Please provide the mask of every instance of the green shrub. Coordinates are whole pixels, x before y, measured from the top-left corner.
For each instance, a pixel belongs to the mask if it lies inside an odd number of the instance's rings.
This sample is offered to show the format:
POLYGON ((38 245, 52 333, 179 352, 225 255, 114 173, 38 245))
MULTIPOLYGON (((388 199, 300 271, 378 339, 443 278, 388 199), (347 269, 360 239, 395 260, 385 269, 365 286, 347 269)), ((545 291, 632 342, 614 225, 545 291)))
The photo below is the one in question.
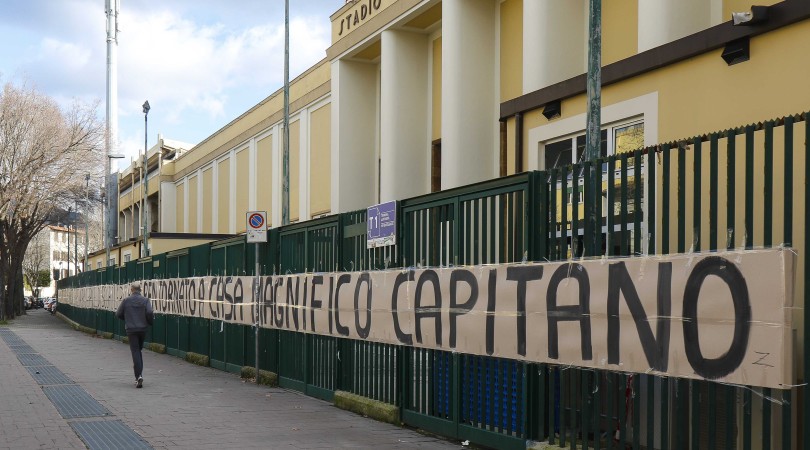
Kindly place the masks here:
POLYGON ((166 354, 166 346, 162 344, 154 343, 150 343, 146 345, 148 349, 156 353, 166 354))
MULTIPOLYGON (((273 372, 263 370, 259 369, 259 382, 258 384, 270 386, 278 386, 278 375, 273 372)), ((255 368, 250 366, 243 366, 240 374, 241 378, 246 379, 255 379, 255 368)))
POLYGON ((187 352, 185 356, 186 361, 197 365, 204 366, 209 366, 210 362, 209 357, 205 355, 200 354, 191 352, 187 352))
POLYGON ((335 391, 334 398, 334 404, 339 408, 351 411, 374 419, 380 421, 400 426, 399 408, 394 405, 374 400, 344 391, 335 391))

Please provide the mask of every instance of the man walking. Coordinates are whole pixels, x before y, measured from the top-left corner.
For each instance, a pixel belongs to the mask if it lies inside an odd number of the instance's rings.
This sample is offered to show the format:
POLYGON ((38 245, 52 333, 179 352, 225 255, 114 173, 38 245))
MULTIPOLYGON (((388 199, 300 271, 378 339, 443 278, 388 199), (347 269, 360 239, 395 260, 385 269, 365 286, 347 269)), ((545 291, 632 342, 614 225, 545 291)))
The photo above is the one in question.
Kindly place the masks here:
POLYGON ((125 321, 125 328, 128 338, 132 356, 137 388, 142 388, 143 384, 143 379, 142 375, 143 367, 142 351, 144 344, 145 337, 148 326, 153 325, 154 315, 153 308, 149 299, 141 295, 141 287, 139 282, 133 282, 130 287, 131 295, 125 298, 120 305, 116 313, 116 317, 121 320, 125 321))

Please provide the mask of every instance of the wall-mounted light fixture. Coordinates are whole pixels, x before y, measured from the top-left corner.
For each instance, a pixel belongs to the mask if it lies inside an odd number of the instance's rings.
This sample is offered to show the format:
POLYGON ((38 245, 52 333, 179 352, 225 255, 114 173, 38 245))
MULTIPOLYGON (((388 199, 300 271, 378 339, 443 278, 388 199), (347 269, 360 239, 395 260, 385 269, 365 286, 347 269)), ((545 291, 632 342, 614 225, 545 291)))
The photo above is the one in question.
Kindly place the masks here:
POLYGON ((751 6, 751 11, 743 12, 732 12, 732 22, 734 26, 750 26, 760 24, 766 22, 768 18, 768 6, 751 6))
POLYGON ((750 60, 749 40, 748 36, 727 43, 721 55, 724 60, 729 66, 750 60))
POLYGON ((542 113, 546 118, 547 120, 551 120, 557 118, 561 116, 561 100, 556 100, 551 102, 550 102, 545 105, 542 113))

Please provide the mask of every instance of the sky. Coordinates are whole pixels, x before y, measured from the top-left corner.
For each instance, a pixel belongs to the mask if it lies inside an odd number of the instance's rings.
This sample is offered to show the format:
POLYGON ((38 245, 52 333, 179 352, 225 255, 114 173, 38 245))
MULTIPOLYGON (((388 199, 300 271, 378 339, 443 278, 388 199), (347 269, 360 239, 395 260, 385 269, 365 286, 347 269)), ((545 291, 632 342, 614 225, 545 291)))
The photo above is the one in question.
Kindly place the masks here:
MULTIPOLYGON (((156 144, 159 132, 166 139, 197 144, 283 86, 284 24, 284 0, 237 0, 230 2, 219 0, 120 0, 118 59, 118 153, 135 158, 144 146, 144 120, 142 105, 147 99, 150 104, 147 138, 149 148, 156 144)), ((97 105, 98 119, 104 122, 106 114, 106 21, 104 0, 3 0, 0 22, 0 82, 25 83, 50 96, 66 107, 76 100, 97 105)), ((330 17, 346 0, 290 0, 290 80, 325 57, 325 51, 330 44, 330 17)))

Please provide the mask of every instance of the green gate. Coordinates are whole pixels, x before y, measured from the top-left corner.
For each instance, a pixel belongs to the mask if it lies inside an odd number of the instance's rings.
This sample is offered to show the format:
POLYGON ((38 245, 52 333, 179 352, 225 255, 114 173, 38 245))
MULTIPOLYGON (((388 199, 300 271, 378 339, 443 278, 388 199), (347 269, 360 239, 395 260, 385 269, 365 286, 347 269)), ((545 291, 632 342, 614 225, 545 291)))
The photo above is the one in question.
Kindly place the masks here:
MULTIPOLYGON (((395 405, 401 405, 401 372, 403 351, 401 346, 349 339, 337 339, 338 353, 339 358, 336 365, 338 389, 368 398, 395 405)), ((382 270, 401 266, 397 245, 367 249, 366 223, 367 215, 366 209, 342 214, 341 219, 342 238, 340 271, 382 270)))
MULTIPOLYGON (((210 355, 210 328, 208 319, 193 317, 188 319, 189 331, 189 340, 188 351, 203 355, 210 355)), ((211 253, 209 244, 203 244, 189 248, 189 268, 191 277, 200 277, 210 275, 210 271, 211 253)))
MULTIPOLYGON (((278 330, 279 353, 278 372, 280 385, 301 391, 313 396, 331 401, 337 386, 338 340, 332 337, 282 330, 278 330)), ((340 245, 340 226, 339 216, 331 216, 285 227, 279 232, 279 265, 281 274, 334 271, 338 268, 340 245)))
MULTIPOLYGON (((403 346, 402 418, 408 424, 448 436, 465 439, 499 448, 524 448, 527 437, 525 407, 527 388, 526 381, 527 363, 403 346)), ((442 267, 514 262, 528 259, 529 244, 528 232, 530 219, 527 215, 531 180, 536 174, 522 174, 407 200, 401 203, 402 238, 400 247, 404 266, 429 267, 442 267)))
MULTIPOLYGON (((231 372, 238 373, 245 364, 246 326, 239 324, 234 324, 213 318, 209 320, 210 330, 210 366, 231 372)), ((231 239, 216 242, 211 245, 211 275, 218 276, 245 276, 245 261, 246 245, 244 236, 239 236, 231 239)))
MULTIPOLYGON (((189 350, 189 317, 178 315, 165 315, 166 327, 166 348, 168 353, 174 356, 184 357, 189 350)), ((164 273, 166 278, 185 278, 190 276, 190 266, 189 249, 182 249, 166 253, 164 273)))

